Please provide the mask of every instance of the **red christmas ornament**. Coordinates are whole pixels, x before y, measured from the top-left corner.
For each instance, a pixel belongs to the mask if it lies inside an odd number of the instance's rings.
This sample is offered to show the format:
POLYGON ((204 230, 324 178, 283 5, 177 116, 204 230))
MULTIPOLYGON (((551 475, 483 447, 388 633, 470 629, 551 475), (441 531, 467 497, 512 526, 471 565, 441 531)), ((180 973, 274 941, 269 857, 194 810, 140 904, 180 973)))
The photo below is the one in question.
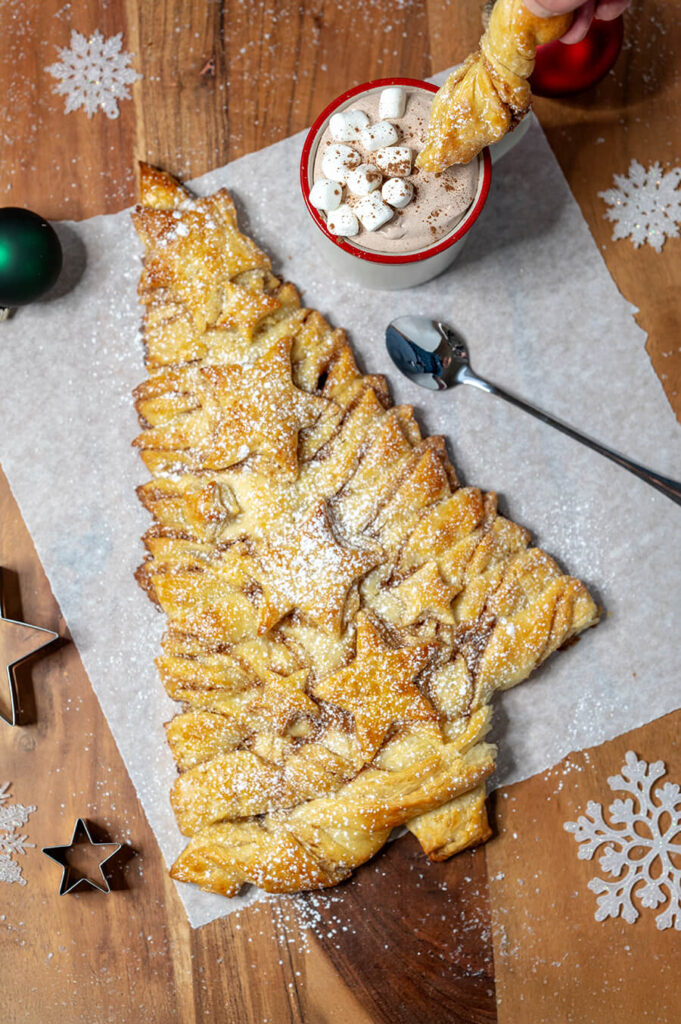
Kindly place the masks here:
POLYGON ((589 30, 581 42, 569 45, 556 41, 537 47, 535 68, 530 81, 533 93, 540 96, 557 97, 578 93, 591 87, 601 80, 614 65, 620 52, 623 39, 623 18, 621 16, 611 21, 593 20, 589 30))

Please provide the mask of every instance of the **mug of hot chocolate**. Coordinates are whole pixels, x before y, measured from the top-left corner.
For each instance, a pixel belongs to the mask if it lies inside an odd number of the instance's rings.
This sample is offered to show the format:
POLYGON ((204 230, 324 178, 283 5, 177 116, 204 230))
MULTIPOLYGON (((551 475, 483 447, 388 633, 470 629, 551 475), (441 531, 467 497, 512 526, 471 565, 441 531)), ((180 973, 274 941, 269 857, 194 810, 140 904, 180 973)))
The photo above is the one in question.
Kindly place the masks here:
POLYGON ((432 99, 438 87, 416 79, 392 78, 365 83, 341 95, 324 110, 306 137, 301 162, 301 184, 303 197, 314 224, 315 233, 332 268, 366 287, 377 289, 400 289, 420 284, 443 272, 455 260, 482 210, 489 191, 492 160, 486 148, 467 164, 452 166, 437 174, 416 167, 415 158, 426 142, 432 99))

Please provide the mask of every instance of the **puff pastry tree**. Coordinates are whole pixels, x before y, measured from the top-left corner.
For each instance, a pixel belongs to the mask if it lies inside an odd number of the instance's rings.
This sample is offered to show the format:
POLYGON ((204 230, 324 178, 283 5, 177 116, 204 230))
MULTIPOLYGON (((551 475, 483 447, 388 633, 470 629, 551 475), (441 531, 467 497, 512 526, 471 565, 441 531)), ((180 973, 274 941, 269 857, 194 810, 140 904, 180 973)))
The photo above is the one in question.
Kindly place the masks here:
POLYGON ((582 583, 563 574, 550 556, 529 547, 528 532, 498 515, 495 496, 459 484, 440 437, 422 438, 411 407, 393 406, 383 378, 360 374, 345 335, 316 312, 302 308, 296 288, 276 278, 264 253, 239 231, 233 204, 225 191, 197 199, 171 176, 142 165, 141 202, 133 217, 146 251, 140 285, 148 375, 135 394, 142 430, 135 442, 152 477, 137 493, 154 520, 144 539, 148 554, 137 574, 139 583, 168 618, 158 670, 169 695, 182 706, 166 730, 179 773, 170 798, 180 827, 190 840, 171 871, 174 877, 229 896, 250 882, 277 893, 335 884, 377 851, 397 824, 409 827, 430 857, 443 858, 488 836, 483 784, 494 768, 494 748, 485 741, 493 692, 516 684, 572 636, 596 621, 598 611, 582 583))

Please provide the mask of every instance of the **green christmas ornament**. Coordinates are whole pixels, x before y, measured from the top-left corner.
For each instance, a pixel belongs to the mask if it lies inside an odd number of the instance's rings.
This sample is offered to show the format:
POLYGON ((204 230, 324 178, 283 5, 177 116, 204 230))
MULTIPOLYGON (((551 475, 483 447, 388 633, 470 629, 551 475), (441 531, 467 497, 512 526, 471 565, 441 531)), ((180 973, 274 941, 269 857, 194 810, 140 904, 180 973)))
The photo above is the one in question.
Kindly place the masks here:
POLYGON ((0 209, 0 307, 13 307, 25 305, 40 297, 56 282, 62 267, 62 250, 58 237, 50 224, 34 212, 22 208, 9 207, 0 209))

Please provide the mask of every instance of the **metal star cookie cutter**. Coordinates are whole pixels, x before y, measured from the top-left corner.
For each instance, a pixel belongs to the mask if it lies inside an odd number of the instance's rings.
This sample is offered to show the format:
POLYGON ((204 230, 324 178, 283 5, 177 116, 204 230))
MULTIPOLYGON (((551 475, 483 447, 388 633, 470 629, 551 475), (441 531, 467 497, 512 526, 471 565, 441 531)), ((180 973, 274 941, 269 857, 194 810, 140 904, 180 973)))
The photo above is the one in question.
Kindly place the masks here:
POLYGON ((70 844, 63 846, 41 848, 43 853, 62 866, 62 877, 59 890, 59 895, 63 895, 73 892, 80 884, 85 884, 105 894, 109 894, 112 890, 103 869, 105 864, 115 856, 122 847, 120 843, 98 842, 94 841, 85 819, 79 817, 76 822, 70 844), (99 863, 99 869, 102 881, 95 880, 69 863, 68 854, 73 847, 82 843, 84 837, 92 847, 106 848, 111 850, 99 863))
POLYGON ((38 651, 58 638, 59 634, 51 630, 10 619, 5 617, 5 607, 3 593, 3 570, 0 566, 0 637, 3 632, 10 634, 10 645, 13 644, 19 656, 5 663, 8 683, 10 712, 8 716, 0 706, 0 718, 12 727, 20 724, 20 705, 14 669, 38 651))

